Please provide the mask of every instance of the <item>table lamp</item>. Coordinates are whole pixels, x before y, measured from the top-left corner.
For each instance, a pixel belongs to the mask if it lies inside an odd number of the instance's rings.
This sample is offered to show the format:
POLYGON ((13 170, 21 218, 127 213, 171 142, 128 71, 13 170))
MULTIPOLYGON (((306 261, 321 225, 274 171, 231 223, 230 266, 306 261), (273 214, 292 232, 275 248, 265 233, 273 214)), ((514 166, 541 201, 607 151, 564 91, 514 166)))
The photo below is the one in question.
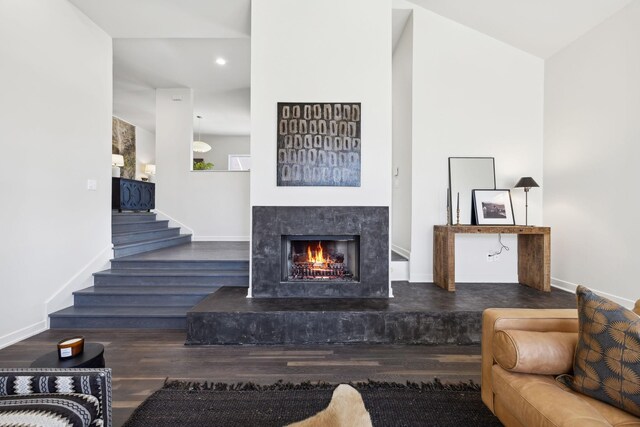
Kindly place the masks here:
POLYGON ((156 165, 152 164, 146 164, 145 167, 144 171, 148 176, 149 181, 152 182, 153 182, 153 175, 155 175, 156 171, 156 165))
POLYGON ((528 193, 530 189, 536 187, 540 187, 532 177, 522 177, 515 186, 515 188, 524 188, 525 194, 525 225, 528 225, 528 193))
POLYGON ((124 166, 124 159, 123 155, 117 154, 112 154, 112 177, 120 177, 121 174, 120 167, 124 166))

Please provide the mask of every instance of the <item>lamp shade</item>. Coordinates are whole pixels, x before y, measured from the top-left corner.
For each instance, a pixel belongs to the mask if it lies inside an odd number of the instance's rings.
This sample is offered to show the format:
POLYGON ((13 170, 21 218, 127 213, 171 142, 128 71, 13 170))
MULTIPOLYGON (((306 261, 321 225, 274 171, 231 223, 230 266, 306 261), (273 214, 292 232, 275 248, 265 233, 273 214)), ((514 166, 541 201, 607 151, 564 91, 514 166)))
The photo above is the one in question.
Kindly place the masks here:
POLYGON ((114 166, 123 167, 124 165, 124 159, 123 155, 117 154, 112 154, 112 165, 114 166))
POLYGON ((145 167, 144 171, 146 174, 150 174, 152 175, 156 173, 156 165, 152 164, 146 164, 145 167))
POLYGON ((532 177, 522 177, 515 186, 514 188, 529 188, 540 187, 532 177))
POLYGON ((192 147, 192 148, 194 152, 204 153, 209 151, 213 148, 210 145, 202 141, 194 141, 192 147))

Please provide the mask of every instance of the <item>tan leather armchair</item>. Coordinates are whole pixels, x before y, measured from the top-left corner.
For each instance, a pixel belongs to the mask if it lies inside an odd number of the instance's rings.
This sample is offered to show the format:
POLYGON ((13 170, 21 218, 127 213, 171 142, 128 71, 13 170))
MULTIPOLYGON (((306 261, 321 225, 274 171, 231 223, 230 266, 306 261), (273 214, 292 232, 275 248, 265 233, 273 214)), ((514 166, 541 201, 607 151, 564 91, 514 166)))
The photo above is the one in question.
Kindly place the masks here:
MULTIPOLYGON (((640 419, 628 413, 607 404, 572 391, 555 380, 555 376, 564 373, 571 373, 578 328, 577 309, 487 309, 483 314, 482 347, 482 400, 505 426, 560 426, 564 427, 607 426, 640 426, 640 419)), ((636 305, 636 313, 640 314, 640 300, 636 305)))

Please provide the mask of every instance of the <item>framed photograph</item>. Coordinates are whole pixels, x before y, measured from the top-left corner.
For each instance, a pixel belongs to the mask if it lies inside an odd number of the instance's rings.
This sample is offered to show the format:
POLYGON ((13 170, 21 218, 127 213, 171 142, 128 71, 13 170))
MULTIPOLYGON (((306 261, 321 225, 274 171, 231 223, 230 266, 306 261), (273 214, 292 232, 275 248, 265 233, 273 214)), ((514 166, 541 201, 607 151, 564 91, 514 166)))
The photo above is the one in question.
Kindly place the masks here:
POLYGON ((509 189, 484 190, 475 188, 472 192, 472 201, 475 218, 477 225, 515 225, 511 198, 509 189))

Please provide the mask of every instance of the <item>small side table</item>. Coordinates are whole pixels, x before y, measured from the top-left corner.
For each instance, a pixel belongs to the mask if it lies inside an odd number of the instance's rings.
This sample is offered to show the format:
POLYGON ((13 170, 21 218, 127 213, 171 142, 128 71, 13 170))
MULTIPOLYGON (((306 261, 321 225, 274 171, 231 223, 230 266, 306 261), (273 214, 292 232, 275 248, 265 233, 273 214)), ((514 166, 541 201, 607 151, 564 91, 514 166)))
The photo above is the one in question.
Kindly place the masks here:
POLYGON ((58 356, 57 350, 45 354, 34 361, 31 365, 32 368, 105 368, 104 349, 104 345, 97 343, 89 343, 85 342, 83 352, 79 355, 72 358, 61 360, 58 356))

